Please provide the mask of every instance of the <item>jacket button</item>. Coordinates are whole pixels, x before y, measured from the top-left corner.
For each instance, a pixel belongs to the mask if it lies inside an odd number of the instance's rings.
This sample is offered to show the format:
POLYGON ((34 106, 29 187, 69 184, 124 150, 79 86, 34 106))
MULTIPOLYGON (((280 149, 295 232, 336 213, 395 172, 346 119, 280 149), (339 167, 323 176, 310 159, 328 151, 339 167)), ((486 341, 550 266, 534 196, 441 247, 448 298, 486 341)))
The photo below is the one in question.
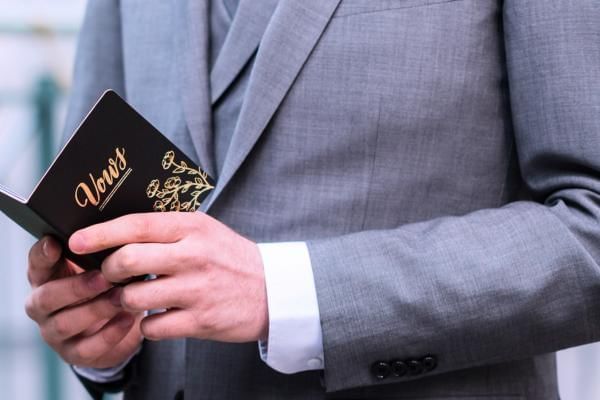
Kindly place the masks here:
POLYGON ((408 370, 408 367, 406 363, 402 361, 398 360, 391 362, 391 368, 393 375, 397 377, 401 377, 407 374, 408 370))
POLYGON ((409 360, 407 363, 409 375, 414 376, 419 375, 424 372, 423 371, 423 365, 420 361, 416 360, 409 360))
POLYGON ((434 356, 426 356, 421 360, 424 370, 424 372, 429 372, 433 370, 437 367, 437 358, 434 356))
POLYGON ((391 371, 391 369, 390 365, 386 362, 380 361, 376 361, 371 367, 371 372, 376 379, 381 380, 382 380, 388 377, 391 371))

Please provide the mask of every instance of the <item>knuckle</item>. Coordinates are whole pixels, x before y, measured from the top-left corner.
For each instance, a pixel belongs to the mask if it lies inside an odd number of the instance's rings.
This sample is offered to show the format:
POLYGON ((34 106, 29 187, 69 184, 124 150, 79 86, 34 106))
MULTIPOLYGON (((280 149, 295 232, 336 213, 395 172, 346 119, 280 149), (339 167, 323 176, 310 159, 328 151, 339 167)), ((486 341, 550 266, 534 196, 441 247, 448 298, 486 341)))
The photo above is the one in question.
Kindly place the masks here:
POLYGON ((122 339, 124 335, 123 330, 118 327, 113 326, 109 328, 103 329, 100 333, 103 342, 108 346, 112 346, 118 343, 122 339))
POLYGON ((114 282, 118 281, 118 273, 120 268, 120 264, 119 259, 121 250, 117 250, 116 252, 108 256, 104 261, 101 266, 101 272, 105 279, 110 282, 114 282))
POLYGON ((144 338, 150 340, 155 340, 159 337, 157 336, 156 336, 154 328, 152 324, 148 324, 146 321, 142 320, 140 324, 140 330, 144 338))
POLYGON ((82 274, 71 278, 70 289, 74 296, 78 299, 82 299, 88 297, 90 289, 88 285, 84 281, 86 275, 82 274))
POLYGON ((93 235, 94 235, 93 241, 97 246, 99 248, 107 248, 108 238, 106 230, 104 226, 98 226, 94 231, 93 235))
POLYGON ((49 320, 49 324, 54 335, 55 336, 62 339, 68 339, 71 335, 71 325, 67 319, 61 318, 58 314, 49 320))
POLYGON ((53 343, 54 341, 54 339, 51 334, 49 328, 47 324, 42 324, 44 325, 40 325, 39 331, 40 329, 40 334, 45 342, 49 344, 53 343))
POLYGON ((195 226, 193 219, 193 216, 188 213, 175 212, 170 216, 171 218, 167 221, 172 221, 171 227, 173 235, 182 235, 185 231, 191 227, 195 226))
POLYGON ((172 256, 176 256, 182 260, 186 262, 193 264, 191 265, 197 264, 202 262, 205 257, 207 248, 211 245, 205 240, 196 240, 196 238, 190 238, 192 237, 184 239, 174 246, 172 250, 173 252, 172 256))
POLYGON ((125 287, 121 294, 121 305, 126 309, 135 310, 139 309, 140 304, 139 297, 131 288, 125 287))
POLYGON ((140 329, 144 337, 150 340, 157 340, 161 338, 168 338, 168 333, 167 328, 163 326, 155 321, 142 320, 140 327, 140 329))
POLYGON ((171 212, 157 215, 157 216, 161 220, 153 222, 156 224, 156 228, 161 230, 163 237, 168 241, 176 241, 182 239, 185 235, 188 229, 189 221, 189 214, 180 212, 171 212))
POLYGON ((118 250, 107 258, 102 267, 102 273, 107 280, 113 282, 118 282, 124 280, 129 277, 131 270, 135 267, 137 260, 134 249, 132 249, 132 245, 126 245, 118 250))
POLYGON ((73 343, 71 346, 69 352, 71 360, 75 360, 75 364, 86 365, 88 364, 95 359, 90 348, 84 340, 73 343))
POLYGON ((165 248, 167 258, 166 259, 171 261, 170 264, 178 270, 187 269, 202 269, 207 260, 206 253, 207 244, 202 240, 194 240, 194 238, 187 238, 165 248))
POLYGON ((197 313, 191 313, 191 318, 197 327, 198 330, 204 334, 208 335, 216 331, 218 326, 216 318, 211 317, 211 312, 205 312, 201 315, 197 313))
POLYGON ((195 212, 191 214, 181 213, 181 224, 187 227, 194 229, 199 229, 206 226, 210 222, 206 219, 208 218, 206 214, 202 212, 195 212))
POLYGON ((135 249, 132 245, 127 245, 120 250, 119 258, 117 263, 119 268, 120 272, 125 273, 135 267, 138 258, 135 249))
POLYGON ((33 312, 39 315, 49 315, 52 311, 50 308, 50 303, 52 296, 51 290, 48 289, 48 286, 44 286, 44 285, 37 288, 32 294, 31 304, 33 312))
POLYGON ((30 319, 35 320, 37 315, 37 311, 33 294, 30 294, 27 298, 25 302, 25 310, 26 314, 30 319))
POLYGON ((187 251, 178 244, 170 244, 162 247, 161 251, 163 258, 168 261, 163 265, 166 267, 173 270, 182 268, 189 265, 194 265, 190 262, 194 260, 192 252, 187 251))
POLYGON ((206 332, 215 332, 217 327, 217 324, 212 320, 204 320, 199 323, 199 327, 201 331, 206 332))
POLYGON ((50 325, 47 321, 44 323, 39 325, 39 331, 42 338, 47 344, 54 348, 60 347, 60 345, 65 343, 65 340, 61 340, 61 339, 56 337, 50 326, 50 325))
MULTIPOLYGON (((168 227, 167 232, 167 236, 173 240, 173 241, 180 240, 185 237, 185 235, 186 229, 184 224, 178 221, 175 221, 168 227)), ((179 218, 181 218, 180 215, 179 218)))
POLYGON ((93 315, 95 319, 99 321, 107 318, 111 318, 117 313, 120 308, 112 304, 110 298, 101 298, 93 302, 89 305, 89 309, 90 315, 93 315))
POLYGON ((152 229, 152 218, 145 215, 140 214, 138 215, 132 216, 132 222, 134 229, 136 238, 141 238, 146 237, 148 232, 152 229))

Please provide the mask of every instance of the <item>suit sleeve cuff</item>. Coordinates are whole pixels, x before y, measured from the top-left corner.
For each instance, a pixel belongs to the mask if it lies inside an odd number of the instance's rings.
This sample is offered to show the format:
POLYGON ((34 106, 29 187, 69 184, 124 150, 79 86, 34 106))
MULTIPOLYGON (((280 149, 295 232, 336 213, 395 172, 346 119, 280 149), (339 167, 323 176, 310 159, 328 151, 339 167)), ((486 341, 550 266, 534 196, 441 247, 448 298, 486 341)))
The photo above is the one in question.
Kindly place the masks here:
POLYGON ((311 262, 307 246, 304 242, 258 244, 264 267, 269 316, 269 333, 267 342, 259 342, 259 349, 261 357, 270 367, 280 372, 289 374, 309 370, 324 369, 324 362, 321 325, 311 262))

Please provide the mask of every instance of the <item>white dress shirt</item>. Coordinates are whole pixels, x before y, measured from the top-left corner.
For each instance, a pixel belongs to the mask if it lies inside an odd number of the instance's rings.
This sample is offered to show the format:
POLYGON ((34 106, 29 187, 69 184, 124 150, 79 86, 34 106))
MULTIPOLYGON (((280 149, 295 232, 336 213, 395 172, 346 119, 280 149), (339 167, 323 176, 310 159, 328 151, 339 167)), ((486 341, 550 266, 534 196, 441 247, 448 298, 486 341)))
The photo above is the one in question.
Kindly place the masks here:
MULTIPOLYGON (((258 245, 263 261, 267 294, 269 321, 269 333, 267 342, 259 342, 259 353, 265 363, 277 371, 288 374, 304 371, 324 368, 324 361, 321 324, 311 261, 306 242, 285 242, 283 243, 270 243, 258 245)), ((95 382, 104 383, 122 379, 124 368, 131 359, 113 368, 101 369, 73 367, 79 375, 95 382)))

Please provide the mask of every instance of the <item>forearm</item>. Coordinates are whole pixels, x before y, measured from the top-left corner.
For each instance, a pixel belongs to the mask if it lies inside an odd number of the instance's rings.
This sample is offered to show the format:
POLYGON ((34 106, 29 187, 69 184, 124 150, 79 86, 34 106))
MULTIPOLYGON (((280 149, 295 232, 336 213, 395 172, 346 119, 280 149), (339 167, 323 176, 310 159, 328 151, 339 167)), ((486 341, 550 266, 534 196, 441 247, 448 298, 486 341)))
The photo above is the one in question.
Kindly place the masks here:
POLYGON ((546 206, 522 202, 496 210, 488 210, 457 218, 446 218, 407 226, 391 231, 376 231, 309 243, 321 313, 328 390, 338 390, 356 386, 395 382, 420 377, 407 375, 397 379, 380 380, 371 375, 370 366, 377 361, 417 359, 429 354, 437 356, 439 365, 433 373, 439 373, 539 354, 598 339, 600 326, 591 306, 600 300, 598 265, 569 230, 546 206), (347 364, 345 369, 327 367, 347 364))

